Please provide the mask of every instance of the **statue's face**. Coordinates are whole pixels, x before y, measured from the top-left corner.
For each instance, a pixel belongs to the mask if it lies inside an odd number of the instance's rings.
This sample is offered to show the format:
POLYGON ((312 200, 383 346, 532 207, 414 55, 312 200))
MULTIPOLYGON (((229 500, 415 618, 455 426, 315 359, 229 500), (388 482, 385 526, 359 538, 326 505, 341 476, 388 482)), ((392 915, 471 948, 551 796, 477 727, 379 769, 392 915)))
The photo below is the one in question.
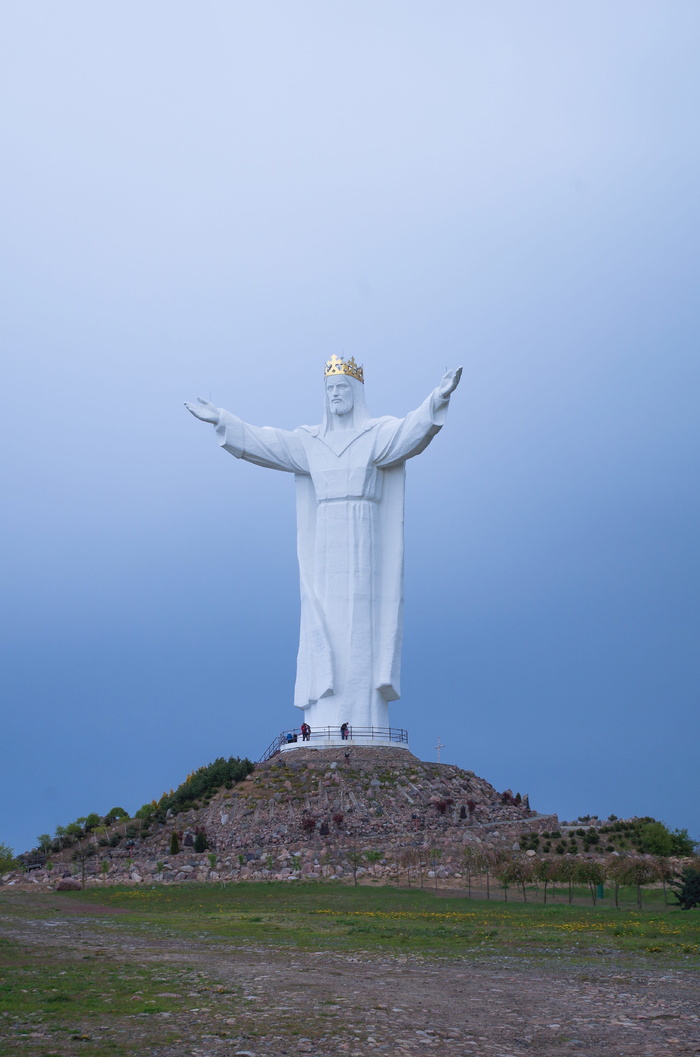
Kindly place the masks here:
POLYGON ((331 413, 337 415, 344 415, 352 411, 354 400, 354 396, 351 384, 342 376, 331 376, 326 379, 326 389, 331 413))

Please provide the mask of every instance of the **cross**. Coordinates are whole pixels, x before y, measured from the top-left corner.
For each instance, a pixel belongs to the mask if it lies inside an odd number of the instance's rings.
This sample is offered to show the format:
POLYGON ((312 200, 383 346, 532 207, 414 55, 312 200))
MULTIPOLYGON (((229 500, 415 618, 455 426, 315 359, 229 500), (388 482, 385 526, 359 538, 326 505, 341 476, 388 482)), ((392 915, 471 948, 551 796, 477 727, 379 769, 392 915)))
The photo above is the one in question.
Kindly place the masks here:
POLYGON ((438 737, 438 742, 436 746, 437 752, 437 759, 438 765, 440 762, 440 750, 446 746, 440 742, 440 737, 438 737))

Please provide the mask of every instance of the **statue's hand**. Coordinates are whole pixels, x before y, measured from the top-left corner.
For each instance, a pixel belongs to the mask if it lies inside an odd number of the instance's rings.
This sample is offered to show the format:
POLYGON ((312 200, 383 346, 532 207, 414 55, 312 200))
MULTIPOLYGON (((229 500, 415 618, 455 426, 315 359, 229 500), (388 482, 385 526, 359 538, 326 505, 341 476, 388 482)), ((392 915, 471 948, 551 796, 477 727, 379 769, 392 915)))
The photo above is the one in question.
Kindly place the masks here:
POLYGON ((451 371, 447 371, 443 377, 438 387, 438 393, 442 399, 448 398, 458 385, 462 374, 463 368, 459 367, 451 371))
POLYGON ((196 405, 185 401, 185 406, 194 416, 202 421, 218 425, 220 418, 220 412, 218 407, 198 396, 196 405))

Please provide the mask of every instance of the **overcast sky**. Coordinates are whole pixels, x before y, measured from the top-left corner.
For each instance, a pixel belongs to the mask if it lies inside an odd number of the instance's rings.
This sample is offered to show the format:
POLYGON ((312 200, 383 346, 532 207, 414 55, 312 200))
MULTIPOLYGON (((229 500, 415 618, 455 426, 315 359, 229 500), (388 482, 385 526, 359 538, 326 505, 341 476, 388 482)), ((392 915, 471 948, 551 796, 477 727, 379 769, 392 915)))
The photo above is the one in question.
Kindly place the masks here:
POLYGON ((0 840, 21 851, 77 816, 121 805, 131 812, 219 755, 258 758, 277 732, 300 721, 292 701, 299 609, 292 477, 236 462, 217 447, 212 429, 187 415, 182 401, 201 395, 255 423, 291 427, 321 419, 324 359, 344 352, 364 364, 370 413, 401 415, 422 402, 448 365, 466 368, 442 434, 408 468, 403 699, 390 707, 392 724, 407 728, 416 755, 456 763, 566 819, 582 814, 653 815, 698 837, 698 538, 698 245, 700 10, 696 2, 412 2, 92 2, 4 4, 0 70, 3 397, 2 432, 2 743, 0 840))

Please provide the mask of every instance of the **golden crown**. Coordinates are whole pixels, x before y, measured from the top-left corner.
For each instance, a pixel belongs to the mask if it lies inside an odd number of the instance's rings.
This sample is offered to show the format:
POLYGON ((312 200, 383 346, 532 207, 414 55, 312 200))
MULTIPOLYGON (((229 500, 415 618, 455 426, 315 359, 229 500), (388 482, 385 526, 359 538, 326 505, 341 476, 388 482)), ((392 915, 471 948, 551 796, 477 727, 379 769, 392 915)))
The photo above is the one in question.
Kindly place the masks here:
POLYGON ((339 358, 334 354, 329 361, 326 362, 324 376, 327 377, 337 375, 348 375, 364 383, 363 368, 362 366, 357 365, 353 357, 346 361, 339 358))

